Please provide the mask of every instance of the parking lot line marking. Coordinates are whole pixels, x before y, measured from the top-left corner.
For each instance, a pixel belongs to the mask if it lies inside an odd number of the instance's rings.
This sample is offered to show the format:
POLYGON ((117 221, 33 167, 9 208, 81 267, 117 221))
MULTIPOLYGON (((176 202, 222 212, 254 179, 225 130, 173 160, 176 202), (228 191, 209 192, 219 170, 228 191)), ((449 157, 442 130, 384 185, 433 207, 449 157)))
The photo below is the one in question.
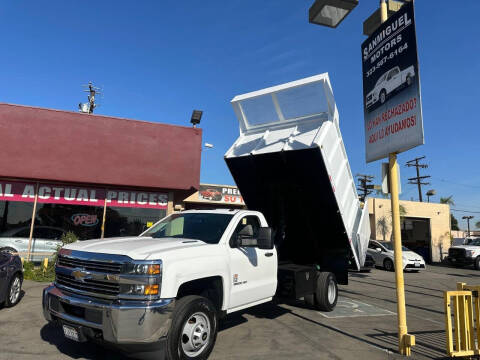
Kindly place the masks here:
POLYGON ((347 318, 351 317, 384 316, 389 316, 396 315, 396 313, 386 309, 381 308, 356 300, 348 298, 343 299, 338 301, 336 308, 331 312, 327 313, 317 312, 317 313, 326 318, 347 318))

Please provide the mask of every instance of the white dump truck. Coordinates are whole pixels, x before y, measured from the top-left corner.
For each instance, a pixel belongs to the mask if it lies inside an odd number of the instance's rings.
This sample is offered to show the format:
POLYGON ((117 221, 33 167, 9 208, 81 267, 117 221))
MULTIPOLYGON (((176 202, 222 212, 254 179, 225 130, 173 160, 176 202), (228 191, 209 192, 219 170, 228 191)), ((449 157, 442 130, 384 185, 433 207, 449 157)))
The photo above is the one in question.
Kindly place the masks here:
POLYGON ((240 123, 240 136, 225 156, 225 160, 250 210, 194 210, 174 213, 161 220, 138 237, 85 241, 67 245, 59 252, 55 282, 43 291, 44 318, 61 326, 65 336, 76 341, 99 341, 135 351, 162 348, 168 359, 206 359, 213 349, 217 334, 218 319, 230 313, 270 301, 273 297, 304 299, 311 306, 324 311, 332 311, 336 304, 338 295, 337 283, 348 284, 348 266, 360 268, 364 261, 369 238, 368 208, 359 202, 340 131, 338 114, 327 73, 236 97, 231 102, 240 123))

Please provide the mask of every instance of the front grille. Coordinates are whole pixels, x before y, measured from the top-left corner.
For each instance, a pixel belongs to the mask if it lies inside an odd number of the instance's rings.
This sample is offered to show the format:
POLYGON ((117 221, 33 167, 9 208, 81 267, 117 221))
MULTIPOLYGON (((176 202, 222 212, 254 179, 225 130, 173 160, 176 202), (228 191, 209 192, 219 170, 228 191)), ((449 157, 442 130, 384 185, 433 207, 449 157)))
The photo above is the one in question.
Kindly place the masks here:
POLYGON ((457 258, 464 257, 462 258, 466 257, 466 250, 462 248, 450 248, 449 251, 449 256, 456 258, 459 257, 457 258))
POLYGON ((103 261, 98 261, 86 260, 75 258, 67 257, 60 255, 58 258, 58 265, 69 268, 80 268, 86 270, 99 272, 104 273, 112 273, 116 274, 121 273, 123 264, 119 263, 103 261))
POLYGON ((95 294, 110 296, 114 297, 119 295, 120 291, 120 285, 115 283, 95 280, 89 279, 76 280, 73 276, 57 273, 56 274, 56 283, 73 289, 95 294))

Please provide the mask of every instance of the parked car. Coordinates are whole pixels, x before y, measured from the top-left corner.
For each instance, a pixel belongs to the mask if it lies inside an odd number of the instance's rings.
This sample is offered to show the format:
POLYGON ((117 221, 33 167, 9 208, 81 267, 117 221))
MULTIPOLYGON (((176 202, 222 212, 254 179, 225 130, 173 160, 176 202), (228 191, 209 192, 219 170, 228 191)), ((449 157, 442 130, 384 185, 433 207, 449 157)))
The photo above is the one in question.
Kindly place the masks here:
MULTIPOLYGON (((375 265, 383 268, 388 271, 394 271, 394 250, 392 242, 383 242, 371 240, 367 252, 375 260, 375 265)), ((424 258, 420 255, 403 246, 402 245, 403 267, 404 270, 412 270, 416 271, 427 268, 426 267, 424 258)))
POLYGON ((449 254, 447 258, 448 263, 456 267, 460 267, 468 265, 474 265, 475 269, 480 270, 480 239, 474 239, 469 242, 465 245, 452 246, 449 250, 449 254))
POLYGON ((396 66, 383 74, 377 81, 373 89, 367 94, 366 103, 367 109, 379 101, 382 105, 386 100, 391 93, 400 89, 404 86, 409 86, 413 83, 413 79, 415 75, 414 67, 411 66, 403 70, 396 66))
MULTIPOLYGON (((34 228, 32 240, 31 249, 32 252, 56 252, 58 248, 62 244, 61 239, 65 231, 59 228, 44 226, 38 226, 34 228)), ((5 251, 13 253, 20 252, 27 252, 28 248, 30 232, 30 227, 22 227, 9 230, 0 234, 0 251, 5 251)), ((39 261, 48 256, 42 255, 36 255, 32 257, 32 261, 39 261)))
POLYGON ((0 252, 0 304, 4 303, 6 307, 11 307, 17 304, 20 300, 21 290, 23 279, 23 267, 19 256, 11 254, 7 252, 0 252))

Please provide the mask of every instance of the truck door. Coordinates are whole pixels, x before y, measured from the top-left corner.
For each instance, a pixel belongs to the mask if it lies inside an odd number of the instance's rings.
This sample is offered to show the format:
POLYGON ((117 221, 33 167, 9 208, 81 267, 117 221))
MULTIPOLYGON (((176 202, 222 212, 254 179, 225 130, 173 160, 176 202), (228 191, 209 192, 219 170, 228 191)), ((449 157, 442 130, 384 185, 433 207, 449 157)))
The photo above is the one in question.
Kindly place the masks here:
POLYGON ((257 216, 249 215, 240 219, 230 239, 228 250, 230 254, 231 284, 231 291, 229 309, 234 308, 272 297, 275 293, 277 284, 277 257, 275 249, 269 250, 264 250, 257 247, 235 247, 232 241, 245 226, 251 225, 253 229, 253 237, 256 238, 260 228, 260 221, 257 216))

